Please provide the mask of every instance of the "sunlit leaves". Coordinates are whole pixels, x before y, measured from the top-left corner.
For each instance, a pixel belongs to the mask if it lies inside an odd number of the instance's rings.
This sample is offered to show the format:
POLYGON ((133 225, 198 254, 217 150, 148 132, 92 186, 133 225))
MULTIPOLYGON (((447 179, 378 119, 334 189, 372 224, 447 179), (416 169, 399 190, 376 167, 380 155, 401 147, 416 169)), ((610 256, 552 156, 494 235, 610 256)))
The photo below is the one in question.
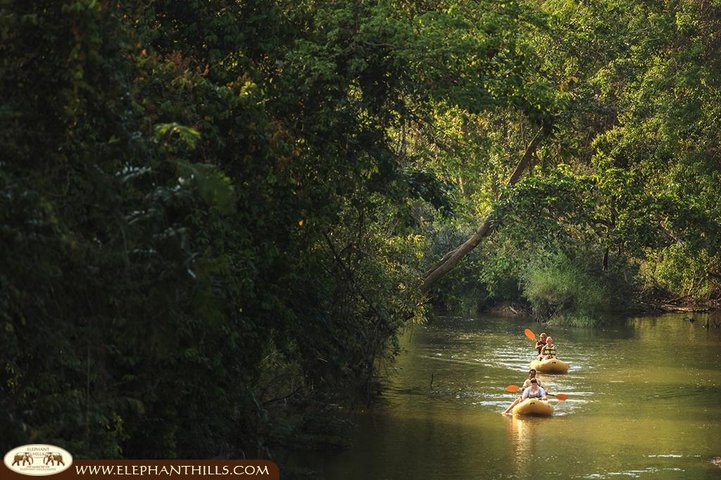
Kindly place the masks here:
POLYGON ((193 163, 178 161, 179 183, 182 185, 191 183, 197 186, 200 195, 208 204, 216 207, 221 212, 226 214, 232 213, 235 208, 235 202, 236 198, 234 188, 231 179, 220 171, 216 166, 204 164, 193 163))
POLYGON ((156 136, 158 140, 166 141, 169 143, 175 139, 187 148, 191 149, 195 148, 197 141, 200 137, 200 133, 196 129, 173 122, 174 123, 163 123, 155 125, 154 130, 156 136))

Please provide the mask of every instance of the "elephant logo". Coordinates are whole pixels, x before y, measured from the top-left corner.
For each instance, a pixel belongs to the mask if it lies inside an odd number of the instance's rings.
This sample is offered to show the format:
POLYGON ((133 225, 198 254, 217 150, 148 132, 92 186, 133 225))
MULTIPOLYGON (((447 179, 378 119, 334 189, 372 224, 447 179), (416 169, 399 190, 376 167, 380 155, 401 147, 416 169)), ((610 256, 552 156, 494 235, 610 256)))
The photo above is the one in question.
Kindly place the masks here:
POLYGON ((65 465, 63 461, 63 458, 61 454, 57 453, 48 452, 45 456, 44 459, 44 463, 47 465, 52 465, 54 466, 57 462, 57 465, 65 465))
POLYGON ((67 451, 54 445, 44 444, 31 444, 21 446, 13 449, 6 453, 4 457, 4 463, 7 468, 16 473, 31 476, 44 476, 53 475, 66 470, 71 466, 73 459, 71 454, 67 451))
POLYGON ((25 453, 21 453, 15 454, 14 459, 12 466, 19 465, 20 465, 22 461, 22 466, 28 465, 32 465, 33 461, 33 458, 29 452, 23 452, 25 453))

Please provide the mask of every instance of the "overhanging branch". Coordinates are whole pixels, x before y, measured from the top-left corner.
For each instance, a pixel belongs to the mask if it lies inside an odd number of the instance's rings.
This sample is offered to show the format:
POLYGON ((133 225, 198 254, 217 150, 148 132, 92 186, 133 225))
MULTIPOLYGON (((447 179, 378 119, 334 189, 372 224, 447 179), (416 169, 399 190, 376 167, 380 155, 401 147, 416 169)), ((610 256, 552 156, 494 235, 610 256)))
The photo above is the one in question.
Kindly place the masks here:
MULTIPOLYGON (((459 246, 446 254, 443 258, 424 274, 421 290, 426 293, 429 290, 444 276, 451 270, 471 251, 480 243, 482 239, 490 234, 493 230, 494 225, 492 215, 489 214, 472 236, 459 246)), ((538 131, 527 147, 525 151, 508 180, 507 185, 511 186, 519 181, 523 173, 528 167, 530 162, 546 132, 546 127, 542 126, 538 131)))

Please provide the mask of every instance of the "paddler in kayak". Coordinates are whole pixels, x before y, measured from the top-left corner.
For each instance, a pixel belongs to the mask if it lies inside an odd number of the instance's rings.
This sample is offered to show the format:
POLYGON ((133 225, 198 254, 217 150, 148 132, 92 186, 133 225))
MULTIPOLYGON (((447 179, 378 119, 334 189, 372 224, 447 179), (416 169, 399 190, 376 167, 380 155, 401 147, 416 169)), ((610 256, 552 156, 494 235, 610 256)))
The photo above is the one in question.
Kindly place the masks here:
POLYGON ((542 348, 541 353, 538 360, 545 360, 553 358, 557 358, 557 350, 554 344, 552 337, 548 336, 546 340, 546 345, 542 348))
MULTIPOLYGON (((538 386, 541 386, 540 380, 536 379, 536 373, 537 373, 535 369, 530 369, 528 374, 528 378, 524 382, 522 388, 522 392, 526 392, 524 391, 531 386, 531 382, 535 381, 538 386)), ((503 413, 508 415, 513 408, 515 406, 523 400, 522 395, 519 395, 512 403, 503 413)))
POLYGON ((528 398, 539 398, 542 400, 547 401, 547 396, 546 392, 543 388, 538 385, 538 379, 534 378, 530 380, 531 386, 525 389, 524 390, 521 399, 522 401, 528 398))
POLYGON ((539 337, 539 340, 536 342, 535 347, 540 357, 542 350, 546 345, 547 339, 547 334, 545 333, 541 333, 539 337))

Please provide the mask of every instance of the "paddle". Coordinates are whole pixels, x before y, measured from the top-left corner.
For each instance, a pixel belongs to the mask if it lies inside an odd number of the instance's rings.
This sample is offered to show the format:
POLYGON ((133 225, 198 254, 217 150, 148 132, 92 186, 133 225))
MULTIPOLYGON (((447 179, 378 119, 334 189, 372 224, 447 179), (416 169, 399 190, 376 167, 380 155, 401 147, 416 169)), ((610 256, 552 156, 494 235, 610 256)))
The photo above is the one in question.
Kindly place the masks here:
MULTIPOLYGON (((554 394, 546 392, 547 394, 548 395, 556 397, 559 400, 564 401, 570 397, 566 394, 561 393, 559 394, 554 394)), ((513 393, 517 392, 521 390, 521 387, 520 387, 516 385, 508 385, 505 389, 509 392, 513 393)))
POLYGON ((534 332, 527 328, 524 330, 524 334, 531 340, 536 341, 536 338, 534 332))

